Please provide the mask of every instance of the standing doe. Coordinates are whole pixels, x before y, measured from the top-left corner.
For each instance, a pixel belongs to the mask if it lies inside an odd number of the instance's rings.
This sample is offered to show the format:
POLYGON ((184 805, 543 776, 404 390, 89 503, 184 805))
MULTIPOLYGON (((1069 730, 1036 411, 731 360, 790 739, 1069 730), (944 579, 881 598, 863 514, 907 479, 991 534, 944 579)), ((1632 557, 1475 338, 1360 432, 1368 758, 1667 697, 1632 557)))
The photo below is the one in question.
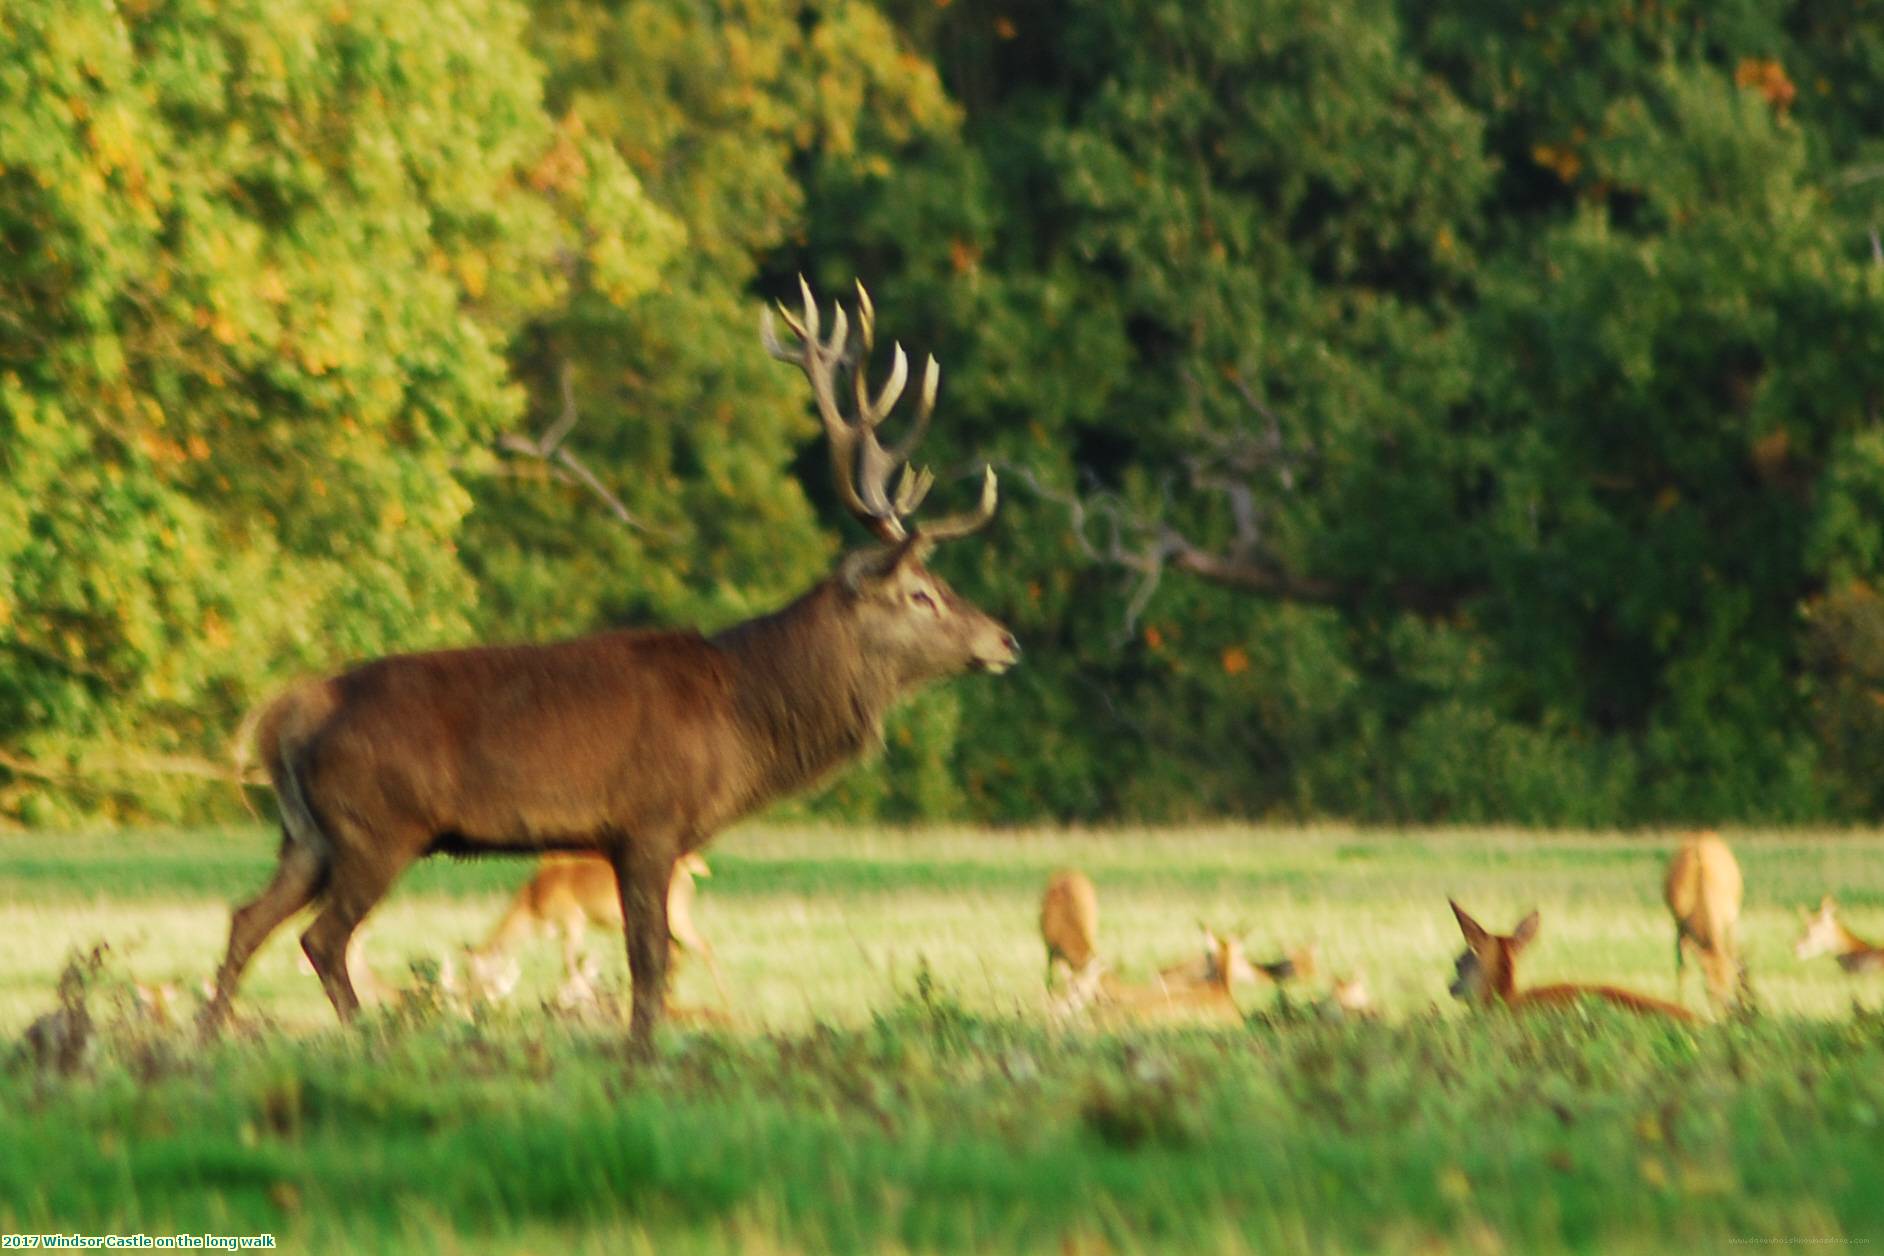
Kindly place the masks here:
POLYGON ((1106 968, 1097 951, 1098 909, 1096 891, 1090 879, 1078 869, 1063 869, 1052 874, 1042 899, 1038 922, 1048 958, 1047 982, 1050 989, 1058 989, 1051 1008, 1062 1016, 1077 1011, 1091 1002, 1101 991, 1106 968))
POLYGON ((233 914, 228 950, 201 1022, 207 1033, 219 1027, 253 952, 285 919, 319 898, 322 904, 301 942, 341 1020, 351 1020, 359 1005, 345 958, 353 932, 410 862, 432 854, 594 852, 609 858, 617 875, 633 991, 630 1038, 637 1053, 647 1051, 664 1002, 668 949, 667 892, 676 861, 734 821, 818 781, 881 740, 883 717, 895 701, 932 682, 972 670, 1000 673, 1018 661, 1018 643, 1004 626, 957 595, 923 563, 934 544, 973 533, 991 521, 996 505, 996 477, 985 469, 979 504, 967 513, 920 525, 911 517, 934 480, 907 462, 933 411, 940 371, 929 358, 910 434, 886 449, 876 434, 907 384, 908 361, 898 345, 885 386, 872 397, 865 368, 874 337, 873 307, 859 285, 859 343, 853 352, 842 306, 826 339, 810 288, 802 283, 802 314, 785 313, 793 343, 780 343, 768 310, 762 340, 772 356, 800 367, 809 381, 827 441, 838 497, 882 544, 842 557, 831 574, 783 609, 706 636, 696 631, 613 631, 555 644, 481 647, 388 657, 288 690, 258 720, 256 744, 278 799, 283 831, 277 870, 261 894, 233 914), (837 380, 846 367, 852 376, 856 416, 843 414, 837 380))
MULTIPOLYGON (((619 887, 610 862, 592 855, 547 856, 535 876, 519 890, 485 942, 468 950, 467 966, 475 993, 486 999, 506 996, 517 981, 516 946, 544 929, 561 935, 565 991, 578 991, 593 984, 596 974, 583 950, 589 925, 618 930, 624 928, 619 887)), ((712 948, 693 923, 692 906, 697 894, 695 879, 712 875, 703 855, 692 851, 676 862, 667 897, 670 957, 683 951, 705 960, 723 1004, 731 1004, 712 948)))
POLYGON ((1738 927, 1743 895, 1741 871, 1730 849, 1716 833, 1709 831, 1689 835, 1670 861, 1663 894, 1676 926, 1675 955, 1678 995, 1685 989, 1686 961, 1691 951, 1701 968, 1710 1000, 1717 1008, 1744 1003, 1748 994, 1746 966, 1739 956, 1738 927))
POLYGON ((1558 984, 1521 991, 1516 989, 1515 966, 1517 957, 1535 937, 1540 924, 1539 914, 1532 910, 1509 936, 1494 935, 1485 929, 1458 904, 1449 900, 1468 947, 1458 958, 1449 992, 1456 998, 1475 1004, 1497 1004, 1516 1009, 1560 1007, 1593 999, 1603 1001, 1632 1012, 1692 1022, 1696 1018, 1684 1007, 1620 988, 1603 985, 1558 984))

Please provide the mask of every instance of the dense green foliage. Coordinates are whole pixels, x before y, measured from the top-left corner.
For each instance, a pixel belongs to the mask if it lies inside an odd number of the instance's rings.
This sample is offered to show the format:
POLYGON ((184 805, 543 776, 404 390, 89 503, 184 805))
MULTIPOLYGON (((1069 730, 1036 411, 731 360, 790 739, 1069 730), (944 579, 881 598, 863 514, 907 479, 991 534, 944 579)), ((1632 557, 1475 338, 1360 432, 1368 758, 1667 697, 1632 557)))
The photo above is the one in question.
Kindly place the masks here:
POLYGON ((567 298, 559 256, 580 262, 583 286, 622 301, 650 287, 673 232, 608 145, 580 145, 581 174, 539 191, 530 174, 556 141, 514 4, 473 0, 418 8, 399 2, 114 5, 47 0, 9 5, 0 16, 0 237, 5 238, 0 349, 0 744, 53 778, 23 772, 5 792, 9 812, 44 821, 68 801, 141 813, 173 805, 140 766, 222 746, 262 684, 343 658, 465 636, 478 592, 454 546, 472 504, 458 466, 519 415, 523 400, 505 361, 511 335, 567 298))
POLYGON ((820 804, 858 814, 1099 817, 1239 814, 1618 823, 1677 818, 1857 818, 1884 802, 1884 600, 1884 302, 1884 33, 1858 9, 1781 2, 1396 5, 1389 0, 1160 3, 580 0, 141 5, 24 0, 0 22, 0 815, 170 814, 231 805, 228 788, 200 782, 245 710, 285 678, 369 653, 439 641, 556 635, 618 621, 722 624, 777 603, 820 573, 846 529, 825 485, 798 378, 757 351, 755 309, 803 270, 827 293, 866 279, 892 333, 944 360, 943 416, 928 451, 948 490, 983 455, 1006 468, 1003 525, 937 561, 1027 643, 1021 672, 938 691, 903 715, 877 765, 847 778, 820 804), (599 477, 628 522, 558 465, 499 442, 550 430, 572 406, 563 447, 599 477))

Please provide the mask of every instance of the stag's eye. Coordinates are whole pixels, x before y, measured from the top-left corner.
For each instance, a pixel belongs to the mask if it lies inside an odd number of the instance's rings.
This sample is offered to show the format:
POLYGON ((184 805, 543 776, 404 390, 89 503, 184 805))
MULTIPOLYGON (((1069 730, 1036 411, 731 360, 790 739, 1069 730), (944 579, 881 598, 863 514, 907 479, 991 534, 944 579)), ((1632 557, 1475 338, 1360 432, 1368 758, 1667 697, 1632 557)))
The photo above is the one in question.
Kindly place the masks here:
POLYGON ((922 589, 918 589, 911 592, 909 597, 912 604, 926 609, 932 613, 939 613, 938 603, 928 591, 922 589))

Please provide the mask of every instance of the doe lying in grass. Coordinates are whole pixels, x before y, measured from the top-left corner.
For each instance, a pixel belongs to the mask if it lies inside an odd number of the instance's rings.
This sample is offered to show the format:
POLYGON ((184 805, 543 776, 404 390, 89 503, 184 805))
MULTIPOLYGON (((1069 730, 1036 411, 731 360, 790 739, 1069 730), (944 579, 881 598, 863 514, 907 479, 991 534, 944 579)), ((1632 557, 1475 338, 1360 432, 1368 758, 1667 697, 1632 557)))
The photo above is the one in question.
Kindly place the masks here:
POLYGON ((1223 1012, 1241 1018, 1231 991, 1237 983, 1283 982, 1313 975, 1316 968, 1315 948, 1311 945, 1264 963, 1251 963, 1240 941, 1200 924, 1204 947, 1198 956, 1162 970, 1155 984, 1137 987, 1117 980, 1107 970, 1097 950, 1098 905, 1096 891, 1090 879, 1076 869, 1064 869, 1053 874, 1043 895, 1039 923, 1048 958, 1048 986, 1054 992, 1049 1011, 1058 1019, 1095 1007, 1108 1017, 1138 1018, 1223 1012))
POLYGON ((1235 1000, 1234 987, 1237 971, 1250 967, 1239 942, 1227 936, 1209 934, 1217 949, 1197 982, 1160 982, 1145 987, 1116 982, 1107 982, 1096 1010, 1100 1020, 1108 1022, 1140 1022, 1170 1020, 1222 1020, 1241 1023, 1243 1013, 1235 1000))
POLYGON ((1805 930, 1795 945, 1795 957, 1804 960, 1831 953, 1842 969, 1849 974, 1884 971, 1884 950, 1857 936, 1836 919, 1837 906, 1832 896, 1827 895, 1822 898, 1817 914, 1805 915, 1805 930))
POLYGON ((1620 988, 1604 985, 1558 984, 1519 991, 1516 986, 1515 968, 1518 955, 1534 940, 1541 922, 1535 910, 1522 919, 1512 935, 1492 935, 1455 902, 1449 901, 1468 947, 1457 959, 1450 993, 1456 998, 1474 1004, 1495 1004, 1517 1009, 1556 1007, 1592 1000, 1602 1001, 1635 1013, 1692 1022, 1696 1018, 1684 1007, 1620 988))
MULTIPOLYGON (((1267 982, 1277 984, 1314 977, 1318 969, 1317 949, 1313 943, 1296 948, 1273 960, 1251 962, 1242 943, 1234 941, 1229 948, 1231 981, 1257 985, 1267 982)), ((1181 988, 1211 984, 1216 978, 1220 956, 1224 953, 1219 936, 1211 927, 1199 922, 1203 945, 1201 951, 1189 960, 1161 969, 1159 977, 1162 984, 1181 988)))

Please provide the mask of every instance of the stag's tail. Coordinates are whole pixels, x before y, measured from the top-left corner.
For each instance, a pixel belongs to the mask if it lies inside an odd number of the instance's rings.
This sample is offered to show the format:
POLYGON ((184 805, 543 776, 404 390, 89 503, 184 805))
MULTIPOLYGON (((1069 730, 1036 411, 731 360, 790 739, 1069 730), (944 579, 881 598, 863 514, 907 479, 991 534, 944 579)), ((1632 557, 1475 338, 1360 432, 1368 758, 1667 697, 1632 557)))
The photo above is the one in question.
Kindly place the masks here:
MULTIPOLYGON (((251 711, 238 728, 232 752, 237 777, 243 784, 252 783, 253 750, 274 789, 286 838, 324 859, 330 845, 306 797, 301 780, 306 748, 331 708, 333 698, 324 680, 298 684, 251 711)), ((256 812, 244 790, 244 802, 253 816, 256 812)))
POLYGON ((233 780, 244 808, 252 818, 259 821, 261 817, 247 788, 252 784, 262 784, 253 775, 255 764, 253 753, 260 724, 280 700, 278 695, 270 700, 253 705, 245 715, 234 733, 230 748, 233 780))

